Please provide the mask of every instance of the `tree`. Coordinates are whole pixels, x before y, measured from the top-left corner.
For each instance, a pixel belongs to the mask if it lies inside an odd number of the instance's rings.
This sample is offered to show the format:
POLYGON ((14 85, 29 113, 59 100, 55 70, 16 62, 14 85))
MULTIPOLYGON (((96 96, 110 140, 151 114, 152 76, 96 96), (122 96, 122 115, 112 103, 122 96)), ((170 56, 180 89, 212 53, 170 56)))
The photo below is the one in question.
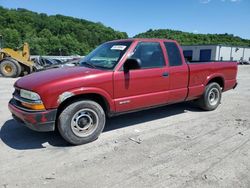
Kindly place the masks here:
POLYGON ((250 46, 250 40, 243 39, 234 35, 225 33, 226 34, 197 34, 172 30, 167 29, 163 29, 153 30, 151 29, 143 33, 141 33, 135 36, 135 38, 161 38, 172 39, 177 40, 180 44, 185 45, 206 44, 223 44, 227 45, 246 46, 250 46))
POLYGON ((95 23, 83 19, 79 19, 61 15, 49 16, 43 13, 39 14, 34 12, 23 9, 6 9, 0 6, 0 34, 3 35, 5 42, 5 47, 14 48, 21 45, 24 41, 30 43, 31 54, 42 55, 72 55, 74 54, 85 55, 98 45, 103 42, 110 40, 119 39, 128 37, 126 33, 117 31, 109 27, 104 26, 102 23, 95 23))
POLYGON ((21 38, 18 31, 15 29, 5 28, 7 29, 3 29, 2 31, 2 35, 4 39, 4 46, 7 46, 11 48, 16 48, 20 46, 21 44, 21 38))

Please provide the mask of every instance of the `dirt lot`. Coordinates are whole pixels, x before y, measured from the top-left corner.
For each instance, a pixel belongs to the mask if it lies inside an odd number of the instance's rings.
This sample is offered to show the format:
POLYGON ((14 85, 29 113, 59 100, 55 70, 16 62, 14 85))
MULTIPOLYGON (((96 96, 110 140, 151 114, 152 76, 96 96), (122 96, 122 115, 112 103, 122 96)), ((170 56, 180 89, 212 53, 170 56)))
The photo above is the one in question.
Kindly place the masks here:
POLYGON ((61 139, 57 133, 42 133, 34 132, 20 125, 13 120, 7 108, 7 104, 13 90, 12 85, 16 79, 0 78, 0 138, 0 187, 111 187, 250 187, 250 66, 240 66, 238 78, 239 84, 237 89, 224 93, 222 103, 216 111, 210 112, 203 112, 188 103, 174 105, 121 116, 108 120, 108 124, 104 132, 97 141, 89 144, 75 147, 69 145, 61 139))

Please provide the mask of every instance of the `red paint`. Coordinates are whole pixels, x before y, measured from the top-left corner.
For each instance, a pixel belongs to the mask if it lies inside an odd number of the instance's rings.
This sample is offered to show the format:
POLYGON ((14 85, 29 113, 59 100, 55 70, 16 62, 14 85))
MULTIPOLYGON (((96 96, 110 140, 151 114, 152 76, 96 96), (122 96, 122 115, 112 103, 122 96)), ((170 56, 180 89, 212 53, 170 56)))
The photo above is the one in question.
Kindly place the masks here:
POLYGON ((8 108, 9 106, 9 109, 13 114, 14 115, 20 119, 21 120, 25 122, 28 122, 32 124, 37 124, 39 120, 39 123, 45 123, 49 121, 49 119, 45 116, 47 116, 49 112, 48 111, 40 112, 35 113, 33 112, 22 111, 22 110, 9 103, 8 108))
MULTIPOLYGON (((186 64, 182 55, 182 66, 170 67, 168 62, 168 58, 165 47, 162 43, 168 41, 175 42, 175 41, 159 39, 127 39, 134 41, 113 71, 100 70, 83 67, 78 67, 55 69, 49 70, 28 75, 20 79, 15 83, 15 87, 27 89, 38 93, 41 97, 46 109, 55 109, 59 107, 58 100, 59 96, 65 92, 71 92, 75 95, 95 93, 101 95, 107 101, 112 112, 123 112, 152 106, 162 104, 166 104, 190 100, 200 97, 203 93, 206 85, 210 80, 216 77, 222 78, 224 82, 224 91, 232 89, 236 83, 237 68, 237 64, 233 62, 218 62, 186 64), (139 41, 160 42, 164 55, 166 66, 162 68, 145 69, 133 70, 126 74, 122 70, 123 64, 127 58, 128 54, 132 52, 139 41), (164 72, 169 72, 169 77, 161 77, 164 72)), ((179 50, 183 53, 179 46, 179 50)))

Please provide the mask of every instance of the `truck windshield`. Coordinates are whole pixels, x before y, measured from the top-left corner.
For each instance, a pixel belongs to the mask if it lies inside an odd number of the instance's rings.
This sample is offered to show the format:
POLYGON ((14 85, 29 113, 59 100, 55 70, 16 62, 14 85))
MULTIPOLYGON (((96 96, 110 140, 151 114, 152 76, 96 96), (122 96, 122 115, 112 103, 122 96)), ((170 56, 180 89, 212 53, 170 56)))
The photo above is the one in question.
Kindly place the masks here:
POLYGON ((121 42, 111 42, 105 43, 101 45, 94 50, 80 61, 80 66, 86 66, 91 68, 108 69, 110 70, 114 68, 125 53, 131 44, 133 42, 129 41, 125 41, 121 42))

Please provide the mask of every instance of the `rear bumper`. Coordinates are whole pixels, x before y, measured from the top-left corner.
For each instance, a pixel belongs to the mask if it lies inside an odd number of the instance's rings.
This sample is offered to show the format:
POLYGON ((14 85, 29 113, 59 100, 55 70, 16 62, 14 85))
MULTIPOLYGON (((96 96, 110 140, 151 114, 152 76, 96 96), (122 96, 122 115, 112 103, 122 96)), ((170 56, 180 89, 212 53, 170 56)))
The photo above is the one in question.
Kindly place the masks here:
POLYGON ((55 129, 55 123, 57 110, 56 109, 43 111, 31 111, 23 109, 15 105, 15 102, 12 98, 9 102, 8 106, 10 111, 12 114, 13 118, 17 121, 22 123, 29 128, 36 131, 43 132, 54 131, 55 129))

